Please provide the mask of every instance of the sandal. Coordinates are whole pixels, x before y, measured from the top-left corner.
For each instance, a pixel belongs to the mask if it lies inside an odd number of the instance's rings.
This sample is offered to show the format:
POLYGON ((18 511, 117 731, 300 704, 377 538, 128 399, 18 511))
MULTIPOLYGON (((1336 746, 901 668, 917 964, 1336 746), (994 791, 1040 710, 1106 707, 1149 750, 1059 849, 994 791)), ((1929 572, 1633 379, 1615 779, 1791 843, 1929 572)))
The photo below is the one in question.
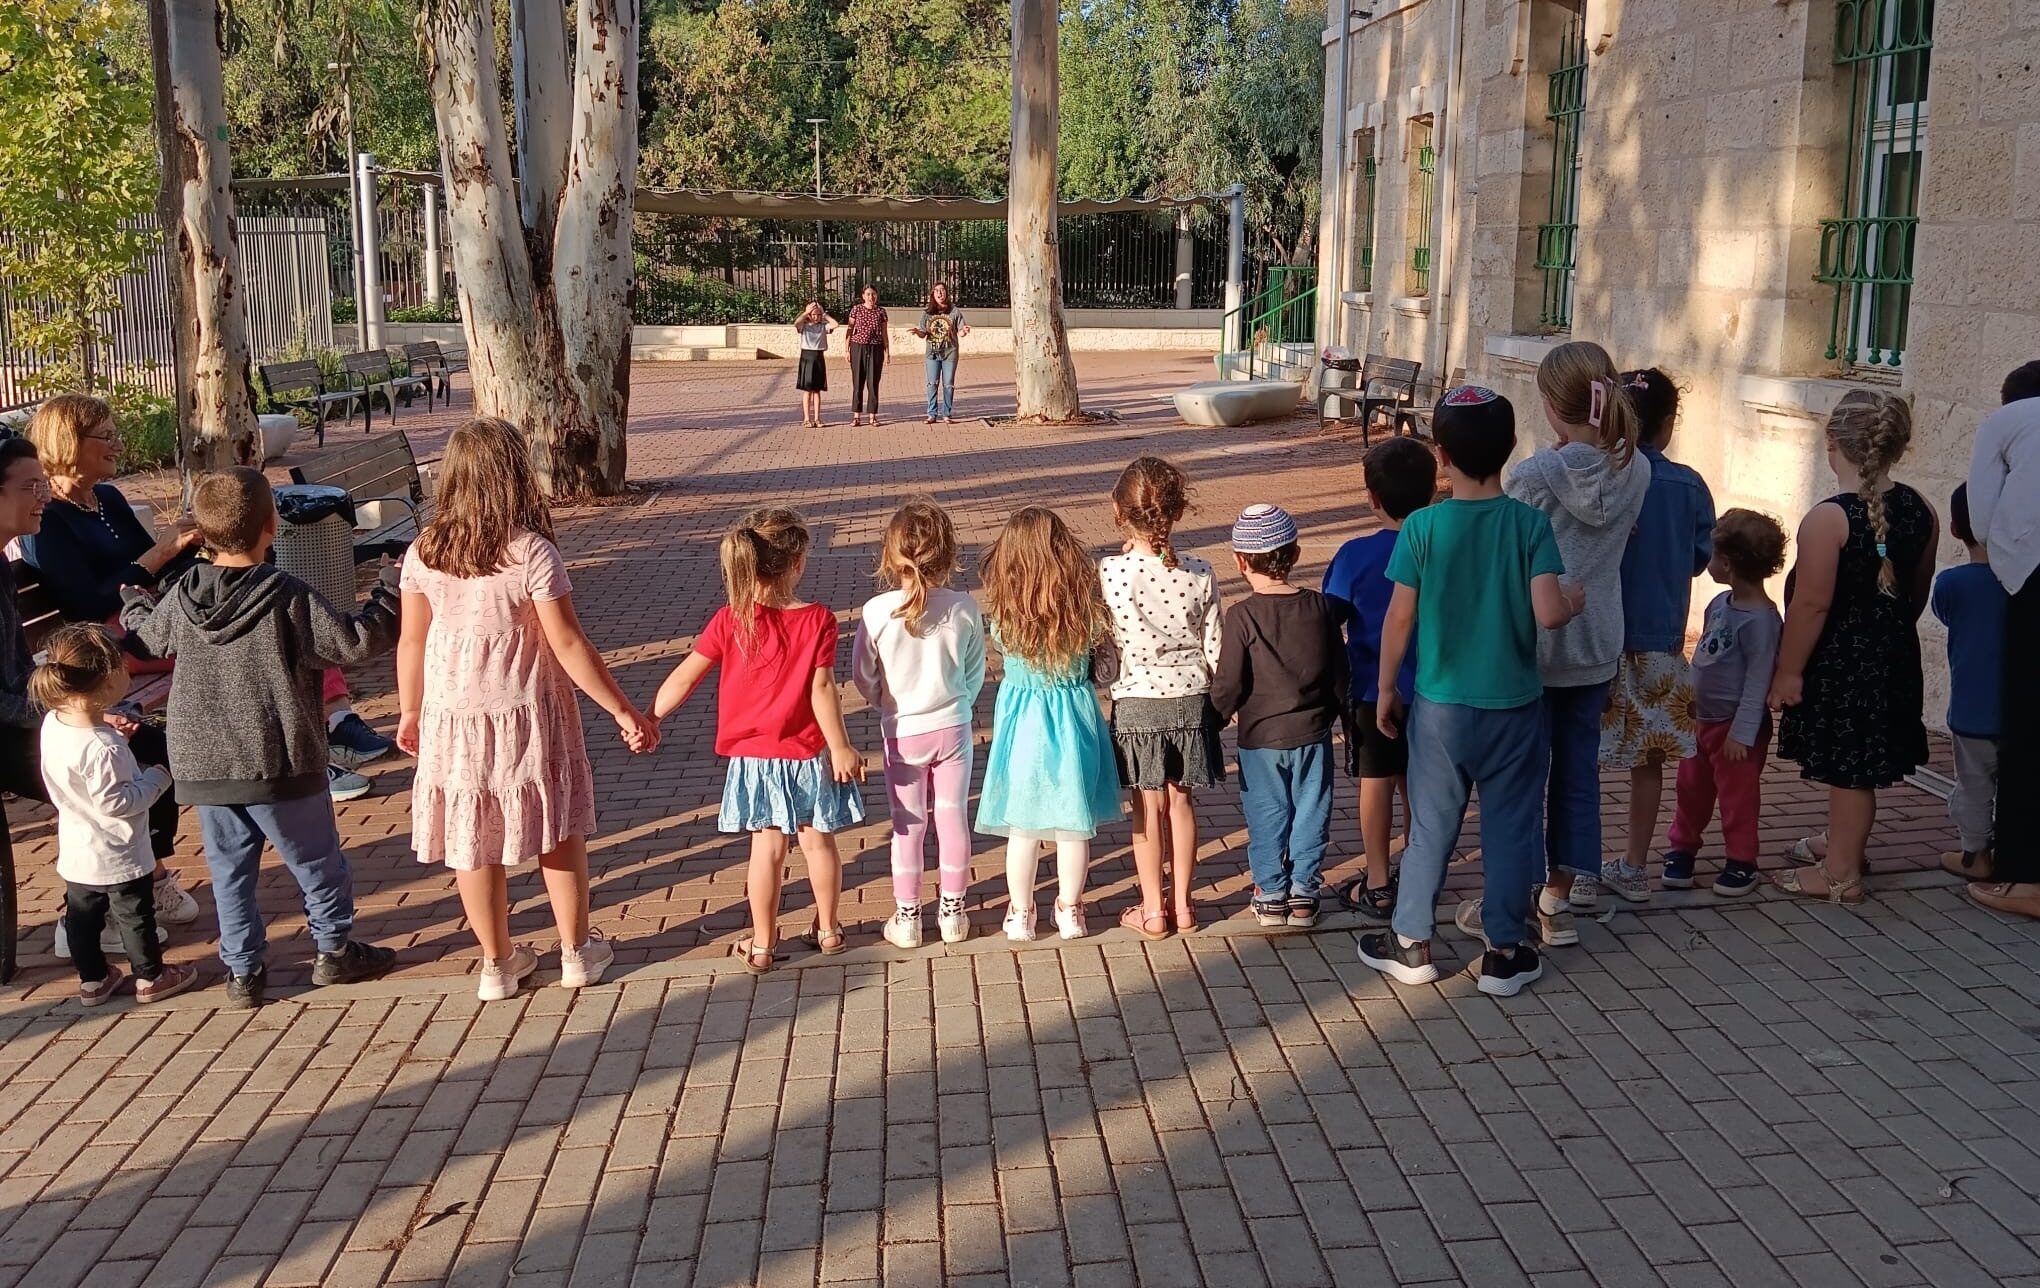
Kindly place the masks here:
POLYGON ((1392 871, 1388 883, 1380 888, 1368 887, 1365 874, 1352 878, 1338 886, 1333 892, 1337 902, 1347 910, 1377 921, 1387 921, 1393 913, 1397 896, 1397 872, 1392 871))
POLYGON ((1822 860, 1813 867, 1783 871, 1772 876, 1774 883, 1788 894, 1833 904, 1851 906, 1861 904, 1865 897, 1862 874, 1846 880, 1835 878, 1822 860), (1825 890, 1816 891, 1807 884, 1807 878, 1815 869, 1820 873, 1825 890))
POLYGON ((847 940, 841 926, 826 932, 817 926, 808 933, 801 936, 798 941, 822 955, 837 955, 847 950, 847 940))
POLYGON ((1171 920, 1176 932, 1184 934, 1193 933, 1198 929, 1199 925, 1194 908, 1188 904, 1178 904, 1171 914, 1171 920))
POLYGON ((768 945, 759 945, 751 940, 743 940, 733 945, 732 955, 743 960, 746 970, 755 975, 762 975, 771 971, 777 958, 772 946, 768 945))
POLYGON ((1170 931, 1170 918, 1166 913, 1146 914, 1141 905, 1133 905, 1124 910, 1119 920, 1119 926, 1133 931, 1145 940, 1158 941, 1167 938, 1170 931))
POLYGON ((1787 856, 1791 861, 1804 866, 1825 862, 1826 855, 1815 851, 1813 842, 1817 839, 1823 852, 1827 847, 1830 835, 1824 831, 1816 837, 1803 837, 1794 842, 1787 852, 1787 856))
POLYGON ((1988 849, 1973 852, 1967 851, 1944 852, 1940 856, 1940 865, 1943 870, 1970 883, 1985 883, 1989 880, 1992 864, 1992 852, 1988 849))

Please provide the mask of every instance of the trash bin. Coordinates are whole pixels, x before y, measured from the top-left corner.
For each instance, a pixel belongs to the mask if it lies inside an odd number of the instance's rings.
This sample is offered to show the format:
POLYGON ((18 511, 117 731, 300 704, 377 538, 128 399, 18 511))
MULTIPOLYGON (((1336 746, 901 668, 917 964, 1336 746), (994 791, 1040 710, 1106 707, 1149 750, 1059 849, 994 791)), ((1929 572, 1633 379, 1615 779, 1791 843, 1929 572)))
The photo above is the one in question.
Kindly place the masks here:
POLYGON ((280 520, 272 558, 277 568, 307 583, 341 611, 351 611, 355 603, 354 505, 345 489, 325 485, 301 484, 278 487, 274 493, 280 520))

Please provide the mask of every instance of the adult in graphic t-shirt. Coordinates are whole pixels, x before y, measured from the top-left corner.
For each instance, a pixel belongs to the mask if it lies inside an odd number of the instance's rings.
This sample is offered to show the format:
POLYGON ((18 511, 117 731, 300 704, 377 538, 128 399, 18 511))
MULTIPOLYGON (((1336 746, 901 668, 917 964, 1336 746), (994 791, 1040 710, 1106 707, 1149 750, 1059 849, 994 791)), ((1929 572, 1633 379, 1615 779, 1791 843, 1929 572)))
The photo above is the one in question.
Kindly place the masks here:
POLYGON ((847 318, 848 343, 852 376, 853 426, 864 424, 867 416, 871 425, 878 425, 879 383, 883 366, 889 355, 889 317, 878 301, 878 292, 874 286, 866 285, 861 292, 861 302, 850 309, 847 318))
POLYGON ((912 334, 926 341, 926 423, 952 422, 955 382, 961 339, 971 331, 960 310, 953 305, 946 283, 936 282, 931 286, 919 326, 912 329, 912 334))

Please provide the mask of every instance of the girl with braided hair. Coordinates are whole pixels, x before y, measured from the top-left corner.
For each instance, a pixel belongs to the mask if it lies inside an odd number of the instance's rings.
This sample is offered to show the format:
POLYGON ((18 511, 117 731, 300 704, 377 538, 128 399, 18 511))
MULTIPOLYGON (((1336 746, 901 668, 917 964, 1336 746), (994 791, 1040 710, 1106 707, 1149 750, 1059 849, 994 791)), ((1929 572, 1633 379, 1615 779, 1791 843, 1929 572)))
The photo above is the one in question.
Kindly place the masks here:
POLYGON ((1912 487, 1891 481, 1890 472, 1910 445, 1910 406, 1897 394, 1856 390, 1839 401, 1826 426, 1827 458, 1842 490, 1811 508, 1798 530, 1798 559, 1786 585, 1785 628, 1768 701, 1781 714, 1780 756, 1800 763, 1802 776, 1831 790, 1827 852, 1816 866, 1781 874, 1777 883, 1788 892, 1842 904, 1862 901, 1866 841, 1875 820, 1876 789, 1894 785, 1927 759, 1918 619, 1928 602, 1939 521, 1931 505, 1912 487))

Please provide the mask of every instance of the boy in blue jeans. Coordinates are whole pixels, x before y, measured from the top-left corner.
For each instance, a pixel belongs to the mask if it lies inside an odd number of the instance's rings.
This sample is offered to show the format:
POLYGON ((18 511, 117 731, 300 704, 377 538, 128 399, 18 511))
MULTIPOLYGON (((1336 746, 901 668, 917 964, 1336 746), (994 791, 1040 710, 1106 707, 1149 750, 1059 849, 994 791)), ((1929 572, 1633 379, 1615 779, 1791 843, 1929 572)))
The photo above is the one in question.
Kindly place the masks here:
POLYGON ((1931 589, 1930 608, 1946 628, 1951 697, 1946 717, 1953 747, 1956 784, 1948 799, 1949 813, 1960 837, 1961 851, 1941 855, 1943 868, 1974 883, 1990 880, 1993 852, 1992 830, 1998 786, 1998 745, 2002 723, 2002 685, 2006 614, 2010 597, 1990 567, 1988 551, 1973 532, 1966 483, 1955 488, 1950 502, 1950 531, 1968 550, 1969 561, 1940 572, 1931 589))
POLYGON ((1408 786, 1411 821, 1391 930, 1360 937, 1359 960, 1404 984, 1425 984, 1441 977, 1431 953, 1436 904, 1472 791, 1479 790, 1484 877, 1482 916, 1487 942, 1477 987, 1490 995, 1512 996, 1542 974, 1528 925, 1533 887, 1543 878, 1543 810, 1549 750, 1536 648, 1538 628, 1557 629, 1579 613, 1585 593, 1560 586, 1563 567, 1549 521, 1540 511, 1504 495, 1500 475, 1516 443, 1513 408, 1506 399, 1486 388, 1462 385, 1444 395, 1434 415, 1434 436, 1452 488, 1452 499, 1416 511, 1406 519, 1387 573, 1396 586, 1381 636, 1377 717, 1382 734, 1409 740, 1408 786), (1417 623, 1430 623, 1418 634, 1416 691, 1404 722, 1398 672, 1417 623))
POLYGON ((159 604, 131 590, 122 620, 153 657, 176 657, 167 709, 169 759, 179 802, 197 807, 220 926, 220 954, 230 973, 228 1004, 251 1009, 264 1001, 267 938, 257 903, 257 879, 265 840, 274 846, 299 886, 316 948, 312 981, 321 986, 375 979, 395 967, 394 951, 354 942, 351 871, 341 846, 329 791, 322 672, 368 659, 393 647, 399 627, 394 565, 388 566, 359 613, 343 613, 304 583, 264 562, 279 522, 270 485, 258 470, 237 468, 203 475, 193 489, 193 513, 211 559, 191 569, 159 604))

